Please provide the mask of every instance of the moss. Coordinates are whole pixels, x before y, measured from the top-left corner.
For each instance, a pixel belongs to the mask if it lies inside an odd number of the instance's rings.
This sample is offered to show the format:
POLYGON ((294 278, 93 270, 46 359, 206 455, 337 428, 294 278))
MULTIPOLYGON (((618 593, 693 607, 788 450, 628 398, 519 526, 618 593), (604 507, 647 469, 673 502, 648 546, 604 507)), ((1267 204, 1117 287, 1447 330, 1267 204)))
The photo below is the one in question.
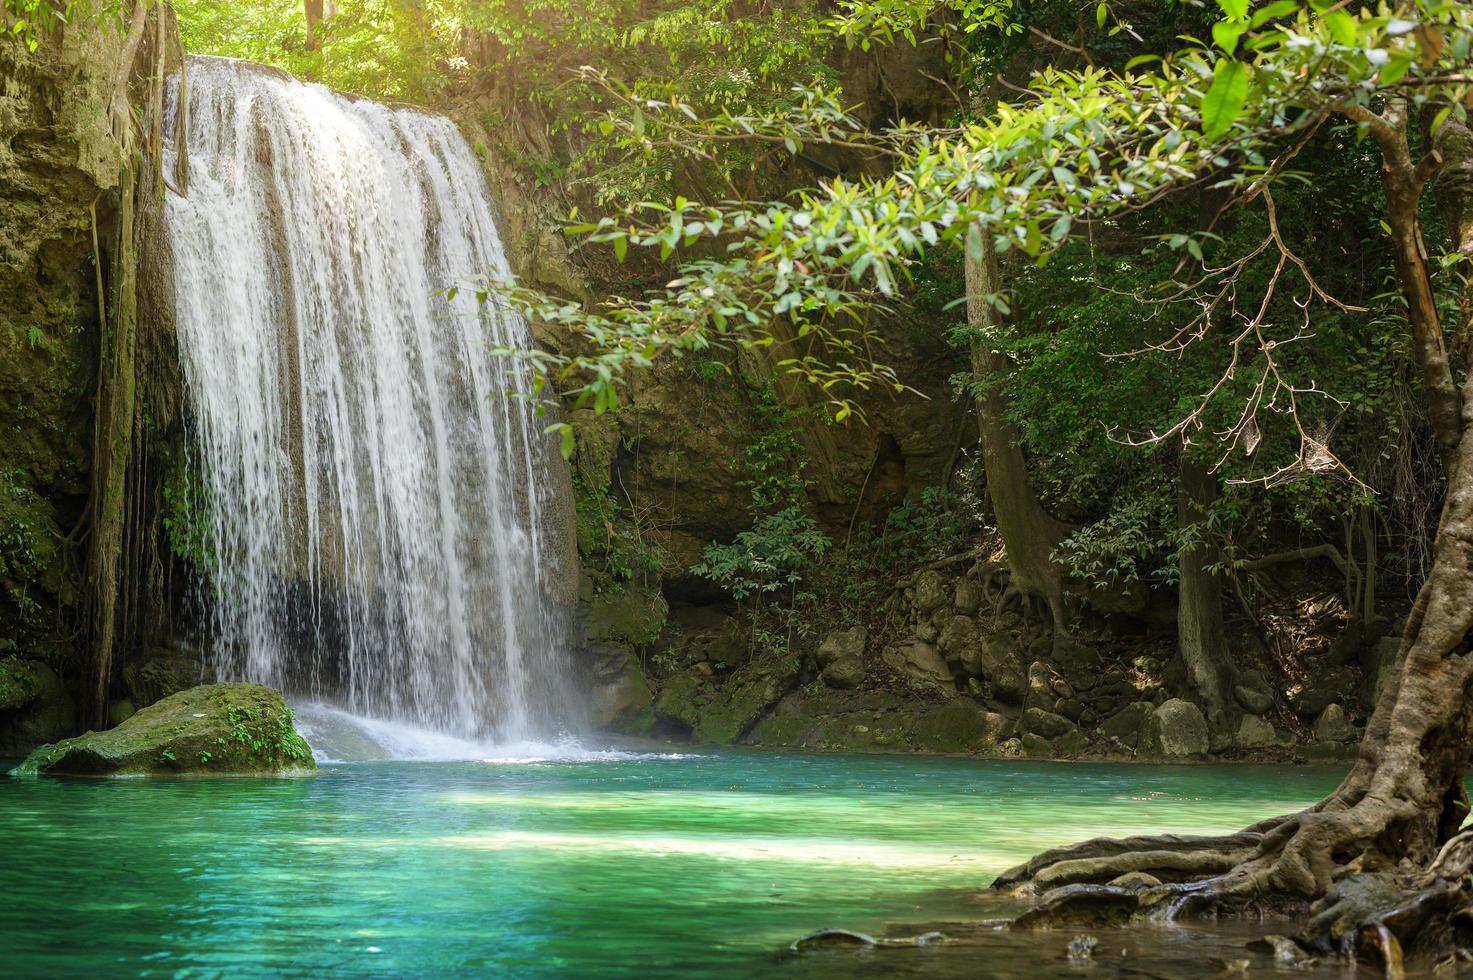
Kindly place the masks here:
POLYGON ((14 658, 6 658, 0 661, 0 711, 12 711, 26 706, 36 699, 42 690, 43 680, 38 671, 38 665, 14 658))
POLYGON ((18 775, 75 775, 104 776, 194 774, 219 775, 292 775, 316 770, 309 746, 294 728, 293 713, 278 693, 257 684, 205 685, 177 693, 134 714, 117 727, 106 732, 92 732, 37 749, 13 774, 18 775))
POLYGON ((648 646, 658 637, 668 613, 668 605, 659 591, 641 588, 631 582, 608 588, 589 603, 588 617, 589 633, 593 639, 625 643, 638 647, 648 646))

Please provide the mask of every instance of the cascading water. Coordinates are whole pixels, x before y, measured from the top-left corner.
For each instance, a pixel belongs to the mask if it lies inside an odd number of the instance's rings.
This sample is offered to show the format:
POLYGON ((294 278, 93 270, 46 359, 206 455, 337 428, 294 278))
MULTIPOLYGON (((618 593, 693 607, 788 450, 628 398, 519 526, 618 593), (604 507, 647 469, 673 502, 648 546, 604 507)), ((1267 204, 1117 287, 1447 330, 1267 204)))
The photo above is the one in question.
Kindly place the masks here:
MULTIPOLYGON (((187 142, 189 178, 185 193, 168 193, 167 224, 174 262, 178 345, 192 411, 203 540, 207 542, 216 673, 336 702, 352 712, 407 722, 461 738, 506 740, 544 735, 568 723, 560 607, 554 600, 556 568, 550 451, 525 365, 494 351, 531 345, 523 320, 464 291, 449 299, 444 290, 479 271, 508 272, 479 161, 447 118, 350 99, 258 66, 220 58, 191 58, 187 67, 187 132, 165 134, 168 171, 187 142)), ((167 120, 179 119, 177 77, 170 88, 167 120)))

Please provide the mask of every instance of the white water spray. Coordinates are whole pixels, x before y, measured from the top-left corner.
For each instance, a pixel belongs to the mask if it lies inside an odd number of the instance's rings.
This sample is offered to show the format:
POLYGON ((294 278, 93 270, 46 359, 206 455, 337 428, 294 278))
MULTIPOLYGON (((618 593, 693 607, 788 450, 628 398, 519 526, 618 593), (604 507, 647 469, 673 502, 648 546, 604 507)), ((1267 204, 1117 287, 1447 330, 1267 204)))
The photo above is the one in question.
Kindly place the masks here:
MULTIPOLYGON (((523 320, 466 292, 447 300, 442 291, 474 273, 509 271, 478 160, 447 118, 346 98, 269 70, 227 59, 189 59, 187 134, 167 133, 166 164, 172 174, 181 139, 187 140, 190 174, 186 194, 169 193, 166 220, 174 258, 178 344, 193 416, 199 504, 211 582, 216 673, 334 702, 355 713, 406 722, 462 739, 515 739, 554 732, 567 724, 562 616, 550 596, 556 575, 549 445, 524 364, 493 355, 493 348, 531 345, 523 320)), ((177 118, 178 79, 173 80, 166 119, 177 118)))

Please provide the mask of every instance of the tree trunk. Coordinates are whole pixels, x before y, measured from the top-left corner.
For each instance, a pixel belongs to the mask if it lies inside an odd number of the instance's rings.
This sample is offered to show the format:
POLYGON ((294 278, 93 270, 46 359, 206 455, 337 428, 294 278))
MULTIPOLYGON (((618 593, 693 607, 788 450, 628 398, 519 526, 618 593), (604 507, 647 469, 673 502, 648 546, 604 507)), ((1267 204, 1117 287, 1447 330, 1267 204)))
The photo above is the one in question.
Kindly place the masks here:
POLYGON ((1207 464, 1192 458, 1184 448, 1179 459, 1177 511, 1179 528, 1184 539, 1178 553, 1180 576, 1178 603, 1179 651, 1185 662, 1191 682, 1203 700, 1209 720, 1218 728, 1227 726, 1231 706, 1231 692, 1235 671, 1228 648, 1222 610, 1220 582, 1210 568, 1217 560, 1217 553, 1208 540, 1206 524, 1209 510, 1216 498, 1216 478, 1207 464))
POLYGON ((1445 121, 1434 138, 1434 146, 1442 156, 1442 164, 1433 187, 1434 195, 1442 212, 1452 247, 1462 257, 1456 268, 1463 278, 1458 324, 1453 332, 1460 346, 1468 349, 1470 336, 1473 332, 1473 129, 1450 117, 1445 121))
POLYGON ((1062 571, 1051 555, 1068 534, 1068 526, 1046 513, 1031 485, 1017 430, 1007 417, 1007 398, 1003 384, 1010 367, 1007 356, 993 347, 987 335, 999 327, 999 315, 989 298, 1001 292, 999 266, 990 233, 983 232, 984 249, 979 262, 969 254, 965 259, 968 322, 973 331, 971 353, 977 412, 987 486, 999 530, 1004 542, 1011 579, 1010 591, 1043 599, 1047 604, 1057 635, 1066 632, 1062 571))

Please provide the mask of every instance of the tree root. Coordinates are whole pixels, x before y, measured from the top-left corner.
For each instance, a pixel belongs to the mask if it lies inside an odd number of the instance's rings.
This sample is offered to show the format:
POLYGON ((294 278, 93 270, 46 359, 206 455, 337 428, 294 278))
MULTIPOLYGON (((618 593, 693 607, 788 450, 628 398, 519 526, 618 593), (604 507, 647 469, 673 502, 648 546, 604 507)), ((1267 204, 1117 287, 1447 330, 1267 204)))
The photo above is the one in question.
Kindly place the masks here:
POLYGON ((1271 937, 1273 944, 1258 944, 1279 958, 1296 949, 1306 957, 1326 954, 1374 962, 1390 977, 1401 977, 1405 961, 1473 960, 1473 829, 1450 838, 1425 870, 1376 867, 1374 841, 1400 809, 1377 800, 1358 807, 1335 807, 1333 796, 1322 807, 1274 820, 1225 837, 1168 836, 1094 840, 1046 852, 1000 876, 992 887, 1039 896, 1034 907, 1008 923, 1014 929, 1118 925, 1141 918, 1174 919, 1271 912, 1307 915, 1304 926, 1293 938, 1271 937), (1316 902, 1312 891, 1323 878, 1328 883, 1316 902))

